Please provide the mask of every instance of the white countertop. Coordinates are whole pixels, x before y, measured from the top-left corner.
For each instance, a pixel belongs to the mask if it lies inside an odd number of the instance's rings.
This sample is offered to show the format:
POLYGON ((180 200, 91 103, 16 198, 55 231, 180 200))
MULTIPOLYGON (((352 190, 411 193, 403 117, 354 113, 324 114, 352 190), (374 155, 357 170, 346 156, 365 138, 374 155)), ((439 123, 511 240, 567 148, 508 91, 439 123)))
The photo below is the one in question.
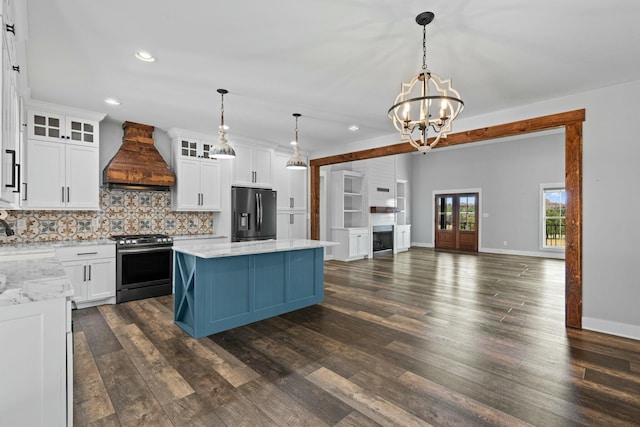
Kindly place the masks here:
POLYGON ((202 258, 214 258, 246 255, 297 250, 312 249, 338 245, 338 243, 326 241, 295 239, 284 239, 282 240, 265 240, 244 242, 193 244, 180 244, 180 242, 174 242, 173 249, 178 252, 196 256, 202 258))
POLYGON ((55 254, 52 247, 48 252, 42 248, 39 252, 33 252, 29 255, 12 255, 0 256, 0 307, 57 298, 72 297, 74 294, 74 290, 55 254))
POLYGON ((56 241, 10 244, 0 244, 0 263, 5 255, 29 255, 53 252, 55 248, 69 246, 102 245, 108 244, 115 245, 115 241, 108 239, 96 239, 92 240, 78 240, 56 241))

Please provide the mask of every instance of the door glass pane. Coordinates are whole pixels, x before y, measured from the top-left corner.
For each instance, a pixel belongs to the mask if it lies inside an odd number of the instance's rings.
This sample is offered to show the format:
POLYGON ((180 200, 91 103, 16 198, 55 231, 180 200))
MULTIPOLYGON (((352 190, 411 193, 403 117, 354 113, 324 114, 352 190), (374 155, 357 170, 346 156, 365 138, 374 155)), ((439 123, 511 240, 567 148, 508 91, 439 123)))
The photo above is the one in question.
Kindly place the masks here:
POLYGON ((476 197, 464 195, 459 197, 459 230, 464 231, 475 231, 475 203, 476 197))
POLYGON ((48 121, 49 121, 49 125, 50 127, 54 127, 59 128, 60 126, 60 120, 56 118, 50 117, 48 121))
POLYGON ((84 131, 87 132, 93 133, 94 130, 92 124, 86 123, 84 125, 84 131))
POLYGON ((84 142, 90 142, 90 143, 94 142, 93 138, 93 134, 85 134, 84 137, 84 142))
POLYGON ((77 131, 81 131, 82 129, 81 122, 71 121, 71 126, 72 130, 77 131))
POLYGON ((71 134, 71 139, 75 141, 82 141, 82 135, 80 132, 72 131, 71 134))
POLYGON ((35 126, 34 129, 34 134, 40 136, 46 136, 46 129, 43 127, 35 126))
POLYGON ((438 197, 438 226, 439 230, 453 230, 453 197, 450 196, 438 197))
POLYGON ((59 138, 60 137, 60 133, 59 129, 50 128, 49 131, 49 137, 59 138))
POLYGON ((46 123, 46 120, 44 116, 36 115, 34 115, 34 123, 37 125, 43 125, 43 127, 46 123))

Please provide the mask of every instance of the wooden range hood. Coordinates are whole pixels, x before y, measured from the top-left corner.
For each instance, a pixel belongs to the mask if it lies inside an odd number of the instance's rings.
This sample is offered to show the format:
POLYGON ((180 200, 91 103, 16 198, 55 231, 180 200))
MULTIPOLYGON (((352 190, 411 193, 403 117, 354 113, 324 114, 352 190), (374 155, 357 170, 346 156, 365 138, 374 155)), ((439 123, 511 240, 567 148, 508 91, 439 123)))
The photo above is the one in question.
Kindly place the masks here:
POLYGON ((102 181, 111 188, 119 188, 139 190, 167 190, 175 184, 175 175, 155 147, 152 135, 154 130, 153 126, 146 125, 127 121, 123 123, 124 132, 122 145, 105 168, 102 181))

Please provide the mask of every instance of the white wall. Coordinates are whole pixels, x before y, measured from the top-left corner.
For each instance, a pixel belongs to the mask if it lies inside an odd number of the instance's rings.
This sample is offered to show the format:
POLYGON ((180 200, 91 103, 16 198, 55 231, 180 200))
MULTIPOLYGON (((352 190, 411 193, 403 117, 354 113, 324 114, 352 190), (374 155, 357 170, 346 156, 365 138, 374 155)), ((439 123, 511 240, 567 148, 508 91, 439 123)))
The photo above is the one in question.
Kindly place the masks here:
POLYGON ((480 232, 479 251, 540 256, 564 256, 560 252, 541 251, 540 184, 564 183, 564 131, 556 133, 517 139, 450 149, 435 150, 425 155, 413 155, 413 192, 410 197, 414 211, 421 214, 412 222, 412 242, 418 245, 433 246, 434 212, 434 192, 443 193, 474 189, 480 189, 480 214, 478 219, 480 232))
MULTIPOLYGON (((637 140, 637 118, 640 111, 636 101, 640 96, 640 81, 611 86, 600 89, 483 115, 473 116, 473 105, 467 105, 462 117, 454 125, 454 132, 458 132, 582 108, 587 109, 583 131, 583 327, 640 339, 640 287, 637 282, 635 266, 637 259, 635 244, 640 240, 640 229, 622 220, 612 220, 612 209, 623 209, 627 212, 640 212, 640 198, 634 196, 640 176, 638 165, 640 157, 640 145, 637 140)), ((311 153, 310 159, 325 156, 396 143, 399 137, 390 131, 389 137, 350 144, 339 149, 311 153)))

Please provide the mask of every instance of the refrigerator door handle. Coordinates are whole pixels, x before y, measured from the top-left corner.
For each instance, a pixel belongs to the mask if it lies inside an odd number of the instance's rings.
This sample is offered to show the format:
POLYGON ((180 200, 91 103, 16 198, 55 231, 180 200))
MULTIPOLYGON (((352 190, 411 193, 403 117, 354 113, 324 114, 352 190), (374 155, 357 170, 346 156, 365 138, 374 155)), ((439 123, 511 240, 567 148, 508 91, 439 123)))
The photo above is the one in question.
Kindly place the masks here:
POLYGON ((262 195, 260 192, 259 194, 260 207, 259 216, 259 230, 262 231, 263 215, 262 195))
POLYGON ((259 231, 260 231, 260 221, 261 213, 260 208, 261 210, 260 203, 260 197, 259 193, 257 193, 255 194, 256 202, 256 230, 259 231))

